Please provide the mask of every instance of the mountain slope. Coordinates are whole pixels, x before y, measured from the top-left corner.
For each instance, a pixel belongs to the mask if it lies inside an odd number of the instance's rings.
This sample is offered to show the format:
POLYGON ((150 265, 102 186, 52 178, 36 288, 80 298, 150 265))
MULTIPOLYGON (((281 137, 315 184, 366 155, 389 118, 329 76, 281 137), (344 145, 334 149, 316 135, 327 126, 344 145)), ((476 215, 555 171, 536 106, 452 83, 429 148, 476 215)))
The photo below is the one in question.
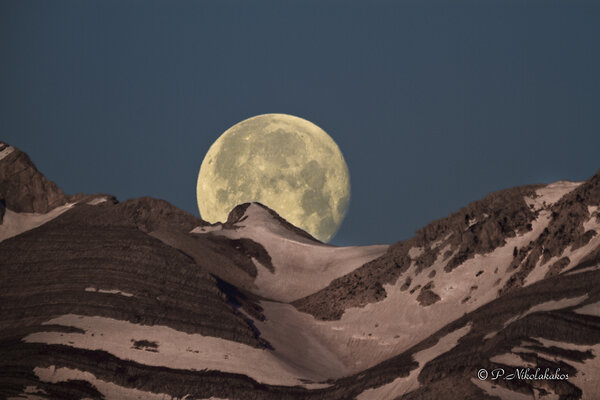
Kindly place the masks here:
POLYGON ((144 198, 120 202, 108 195, 66 195, 40 174, 24 153, 2 144, 0 159, 3 221, 0 225, 0 398, 101 399, 171 398, 222 399, 575 399, 599 397, 600 316, 600 173, 582 183, 563 182, 515 188, 494 193, 418 231, 414 238, 388 246, 333 247, 321 243, 257 202, 234 207, 226 222, 211 225, 161 200, 144 198), (523 367, 560 369, 569 379, 478 379, 478 370, 504 369, 505 375, 523 367))
POLYGON ((274 300, 289 302, 315 292, 329 284, 334 279, 349 273, 367 262, 379 257, 388 249, 387 245, 340 247, 326 245, 313 238, 305 232, 291 225, 279 217, 276 213, 259 203, 246 203, 233 209, 226 223, 212 226, 195 228, 192 232, 200 236, 221 236, 236 240, 245 239, 260 244, 266 251, 267 257, 257 257, 253 259, 257 267, 257 276, 255 280, 255 293, 274 300))

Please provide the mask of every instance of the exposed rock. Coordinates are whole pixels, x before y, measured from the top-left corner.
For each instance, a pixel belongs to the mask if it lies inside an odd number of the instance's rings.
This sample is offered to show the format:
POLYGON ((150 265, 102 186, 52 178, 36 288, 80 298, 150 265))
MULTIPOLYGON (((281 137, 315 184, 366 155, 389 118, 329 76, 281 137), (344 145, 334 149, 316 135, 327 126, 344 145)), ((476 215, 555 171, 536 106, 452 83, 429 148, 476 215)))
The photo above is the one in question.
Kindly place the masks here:
POLYGON ((596 233, 595 231, 586 231, 583 225, 586 220, 592 217, 589 213, 588 206, 600 206, 600 171, 589 180, 566 195, 551 207, 551 219, 548 226, 538 238, 525 249, 520 249, 519 254, 528 255, 524 260, 516 260, 514 265, 517 270, 501 290, 499 294, 505 294, 517 287, 522 286, 526 278, 540 261, 543 265, 553 257, 560 257, 566 248, 571 246, 571 250, 575 250, 587 244, 596 233))
POLYGON ((325 320, 339 319, 345 310, 350 307, 359 307, 384 299, 386 295, 383 285, 393 283, 408 269, 412 260, 417 267, 417 273, 430 267, 439 255, 440 250, 449 244, 456 254, 448 260, 445 270, 450 271, 477 254, 485 254, 506 243, 504 239, 516 236, 516 232, 525 232, 531 229, 531 223, 536 216, 524 200, 525 196, 535 197, 535 190, 541 185, 531 185, 517 188, 508 189, 493 193, 480 200, 473 203, 446 218, 434 221, 416 233, 415 237, 392 246, 383 256, 364 265, 350 274, 336 279, 326 288, 314 294, 298 300, 292 303, 301 311, 311 314, 317 318, 325 320), (413 260, 409 257, 409 250, 414 247, 422 247, 426 250, 413 260), (326 303, 330 307, 322 307, 326 303))
POLYGON ((417 290, 421 289, 422 286, 419 284, 418 284, 412 288, 409 293, 412 294, 414 294, 417 290))
MULTIPOLYGON (((3 196, 5 201, 5 207, 16 212, 39 213, 45 213, 67 202, 68 198, 58 186, 53 182, 47 179, 40 173, 27 155, 19 150, 15 149, 13 151, 0 160, 0 192, 3 196)), ((1 146, 7 146, 3 143, 0 143, 1 146)))
POLYGON ((0 224, 2 224, 6 209, 6 205, 5 200, 0 194, 0 224))
POLYGON ((440 296, 435 293, 432 289, 434 288, 433 282, 430 283, 423 287, 417 297, 417 300, 421 306, 429 306, 441 300, 440 296))
POLYGON ((550 266, 550 267, 545 277, 546 278, 557 275, 567 266, 568 266, 571 261, 568 257, 563 257, 550 266))
POLYGON ((401 291, 404 291, 409 289, 412 282, 411 278, 409 277, 407 277, 404 283, 400 288, 401 291))
POLYGON ((208 225, 205 221, 186 212, 177 208, 166 201, 149 197, 139 198, 125 201, 116 205, 114 210, 111 214, 111 218, 123 218, 136 224, 142 231, 147 232, 163 229, 169 229, 187 232, 191 231, 194 227, 208 225))
POLYGON ((504 190, 490 194, 483 199, 473 203, 456 213, 445 219, 429 225, 421 231, 422 240, 438 239, 448 232, 452 233, 449 240, 453 248, 458 247, 458 253, 449 261, 445 267, 447 271, 454 269, 463 262, 477 254, 486 254, 505 244, 506 238, 514 237, 518 233, 526 232, 531 229, 531 223, 537 214, 529 208, 524 199, 526 196, 533 197, 539 185, 531 185, 522 187, 504 190), (472 220, 479 221, 472 225, 468 223, 472 220))

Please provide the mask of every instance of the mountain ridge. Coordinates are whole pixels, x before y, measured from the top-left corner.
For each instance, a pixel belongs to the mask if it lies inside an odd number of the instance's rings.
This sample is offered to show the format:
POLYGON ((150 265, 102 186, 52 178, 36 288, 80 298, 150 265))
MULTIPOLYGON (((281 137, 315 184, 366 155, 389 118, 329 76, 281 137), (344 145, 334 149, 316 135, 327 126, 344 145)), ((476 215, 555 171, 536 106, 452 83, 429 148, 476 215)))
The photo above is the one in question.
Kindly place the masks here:
POLYGON ((0 148, 0 191, 6 205, 0 225, 0 398, 100 399, 159 398, 169 396, 192 399, 414 399, 595 398, 600 390, 593 377, 600 375, 600 234, 600 171, 584 183, 561 182, 508 189, 493 193, 419 230, 413 238, 390 245, 338 247, 323 244, 257 202, 235 206, 224 223, 210 224, 159 199, 143 198, 119 202, 110 195, 66 195, 39 172, 25 154, 3 143, 0 148), (478 370, 500 368, 510 371, 527 365, 561 369, 570 375, 568 380, 478 380, 478 370), (6 173, 22 169, 27 173, 6 173))

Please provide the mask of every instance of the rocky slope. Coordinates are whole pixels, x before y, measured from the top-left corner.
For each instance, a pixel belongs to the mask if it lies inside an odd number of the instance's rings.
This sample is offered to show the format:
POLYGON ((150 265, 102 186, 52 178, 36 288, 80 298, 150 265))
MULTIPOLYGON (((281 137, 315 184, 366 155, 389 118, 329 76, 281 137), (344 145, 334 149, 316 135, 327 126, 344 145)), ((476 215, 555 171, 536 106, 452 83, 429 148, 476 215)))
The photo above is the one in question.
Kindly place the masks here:
POLYGON ((600 173, 583 183, 561 182, 498 191, 420 230, 412 239, 389 246, 334 247, 323 244, 258 203, 236 206, 225 222, 211 225, 161 200, 145 198, 120 202, 108 195, 66 195, 38 171, 25 154, 3 143, 0 147, 0 303, 0 398, 59 399, 469 399, 591 399, 599 397, 600 347, 600 173), (502 378, 527 367, 562 371, 569 379, 508 379, 502 378), (481 370, 504 372, 500 379, 478 379, 481 370))
POLYGON ((67 203, 68 199, 61 189, 53 182, 46 179, 37 169, 26 154, 5 143, 0 142, 0 196, 4 201, 4 205, 15 212, 40 213, 45 213, 61 205, 67 203))

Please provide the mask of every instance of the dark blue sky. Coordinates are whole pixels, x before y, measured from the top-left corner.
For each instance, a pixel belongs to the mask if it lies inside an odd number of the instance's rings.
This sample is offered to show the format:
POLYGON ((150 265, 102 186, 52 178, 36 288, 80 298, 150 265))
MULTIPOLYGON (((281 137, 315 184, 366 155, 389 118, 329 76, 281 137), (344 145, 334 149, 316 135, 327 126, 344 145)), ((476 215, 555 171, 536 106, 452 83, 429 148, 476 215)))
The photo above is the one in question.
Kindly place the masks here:
POLYGON ((195 188, 199 166, 210 145, 228 127, 250 116, 265 113, 286 113, 306 118, 326 130, 339 145, 350 168, 353 195, 349 213, 333 244, 391 243, 411 236, 416 229, 498 189, 530 183, 586 179, 600 169, 600 2, 592 1, 290 1, 1 1, 0 6, 0 138, 28 152, 40 170, 67 192, 110 192, 122 200, 147 195, 162 198, 197 215, 195 188))

